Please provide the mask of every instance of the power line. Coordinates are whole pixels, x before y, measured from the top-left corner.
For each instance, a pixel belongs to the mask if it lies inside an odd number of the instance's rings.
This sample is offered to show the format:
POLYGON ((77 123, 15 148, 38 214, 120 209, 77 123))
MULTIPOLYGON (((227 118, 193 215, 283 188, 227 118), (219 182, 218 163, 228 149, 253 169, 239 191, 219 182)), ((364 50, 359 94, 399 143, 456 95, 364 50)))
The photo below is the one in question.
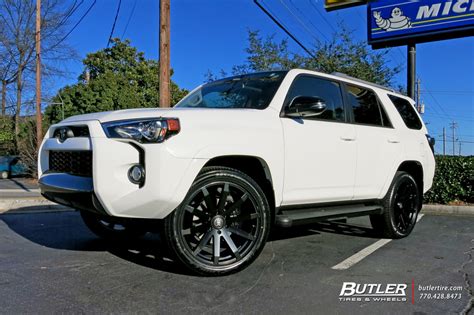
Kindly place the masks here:
POLYGON ((54 45, 49 49, 53 49, 63 42, 76 28, 83 20, 89 13, 91 10, 95 5, 97 1, 98 0, 94 0, 93 2, 86 11, 81 17, 78 21, 67 34, 54 45))
MULTIPOLYGON (((290 0, 291 5, 309 22, 317 32, 327 40, 328 40, 326 36, 312 21, 294 2, 293 0, 290 0)), ((319 44, 319 40, 317 40, 318 42, 319 44)))
POLYGON ((430 91, 426 85, 427 84, 424 84, 426 92, 427 90, 429 94, 433 100, 435 105, 442 111, 445 116, 451 119, 453 118, 444 110, 444 109, 440 104, 438 101, 430 91))
MULTIPOLYGON (((303 21, 297 16, 283 0, 279 0, 280 2, 293 17, 299 22, 308 33, 309 34, 319 43, 319 40, 303 21)), ((321 31, 317 30, 321 35, 327 39, 323 33, 321 31)))
POLYGON ((285 26, 279 21, 277 19, 270 11, 260 4, 258 0, 254 0, 254 3, 278 26, 289 36, 307 53, 313 58, 317 59, 316 58, 311 52, 311 51, 302 44, 285 26))
MULTIPOLYGON (((335 28, 333 26, 320 11, 318 7, 310 0, 307 1, 310 3, 310 4, 321 17, 330 27, 335 33, 337 32, 335 28)), ((292 0, 290 1, 293 2, 292 0)))
POLYGON ((122 0, 119 0, 119 3, 116 12, 114 20, 111 31, 107 44, 107 48, 108 48, 110 43, 112 39, 113 34, 115 29, 116 24, 119 14, 121 6, 121 4, 122 0))
POLYGON ((137 0, 135 0, 134 4, 128 19, 127 18, 127 22, 123 32, 121 38, 123 38, 127 30, 132 17, 135 10, 136 4, 137 4, 137 0))

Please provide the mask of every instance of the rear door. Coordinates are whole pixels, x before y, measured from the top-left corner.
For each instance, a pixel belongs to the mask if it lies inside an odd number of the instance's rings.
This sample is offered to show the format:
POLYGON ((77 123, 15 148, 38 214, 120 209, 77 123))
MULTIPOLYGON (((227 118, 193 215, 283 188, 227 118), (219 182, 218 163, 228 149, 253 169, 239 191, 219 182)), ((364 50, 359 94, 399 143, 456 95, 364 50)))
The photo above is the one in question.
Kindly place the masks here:
POLYGON ((283 195, 283 205, 294 205, 346 200, 352 199, 356 165, 356 142, 354 126, 348 122, 348 116, 345 107, 342 87, 339 82, 311 75, 304 74, 296 77, 291 86, 285 100, 284 109, 288 106, 295 97, 302 96, 318 97, 326 102, 326 110, 316 117, 306 118, 295 118, 281 117, 283 127, 285 148, 285 177, 283 195))
POLYGON ((372 199, 379 198, 385 183, 389 178, 395 163, 403 153, 401 142, 398 132, 394 129, 390 120, 376 93, 370 89, 350 84, 346 84, 347 100, 351 109, 352 120, 354 124, 357 140, 357 167, 355 176, 354 199, 372 199))

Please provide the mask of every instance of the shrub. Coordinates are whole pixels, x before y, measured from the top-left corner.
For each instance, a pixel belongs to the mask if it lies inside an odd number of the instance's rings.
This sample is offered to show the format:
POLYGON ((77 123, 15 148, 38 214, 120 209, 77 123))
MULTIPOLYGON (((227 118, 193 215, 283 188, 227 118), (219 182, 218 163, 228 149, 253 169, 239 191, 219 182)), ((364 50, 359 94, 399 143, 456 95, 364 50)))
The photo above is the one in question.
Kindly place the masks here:
POLYGON ((442 156, 436 156, 436 168, 433 186, 430 191, 425 194, 425 203, 433 203, 446 204, 459 201, 469 203, 474 203, 474 156, 464 157, 442 156))

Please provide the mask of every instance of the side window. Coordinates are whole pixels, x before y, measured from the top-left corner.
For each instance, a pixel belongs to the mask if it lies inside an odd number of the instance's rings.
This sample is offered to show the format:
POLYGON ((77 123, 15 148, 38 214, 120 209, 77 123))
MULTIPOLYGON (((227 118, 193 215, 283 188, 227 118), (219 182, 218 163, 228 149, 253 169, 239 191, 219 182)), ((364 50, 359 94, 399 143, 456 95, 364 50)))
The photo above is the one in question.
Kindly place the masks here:
POLYGON ((348 99, 351 106, 353 110, 354 118, 355 123, 369 125, 385 127, 392 127, 387 115, 384 110, 380 105, 377 98, 376 94, 372 91, 364 88, 351 85, 348 84, 347 87, 348 95, 348 99))
POLYGON ((413 129, 420 130, 422 127, 422 123, 419 118, 413 106, 406 100, 402 98, 392 95, 388 95, 390 99, 398 111, 402 118, 405 124, 408 128, 413 129))
POLYGON ((326 110, 316 117, 306 118, 304 119, 310 119, 325 120, 345 122, 345 113, 343 99, 340 84, 336 82, 320 78, 303 75, 297 77, 294 81, 288 93, 285 104, 285 107, 289 106, 290 102, 296 97, 301 96, 308 96, 317 97, 325 101, 326 105, 326 110))

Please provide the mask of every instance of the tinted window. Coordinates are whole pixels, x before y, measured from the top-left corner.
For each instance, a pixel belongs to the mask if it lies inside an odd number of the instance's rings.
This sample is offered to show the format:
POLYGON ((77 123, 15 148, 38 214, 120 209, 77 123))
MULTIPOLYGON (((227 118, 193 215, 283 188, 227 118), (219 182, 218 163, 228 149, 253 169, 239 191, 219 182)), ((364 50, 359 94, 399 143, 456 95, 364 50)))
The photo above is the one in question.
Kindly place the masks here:
POLYGON ((206 84, 192 93, 179 102, 175 107, 200 108, 241 108, 264 109, 269 105, 287 72, 277 71, 231 77, 206 84))
POLYGON ((415 129, 419 130, 422 128, 422 124, 414 108, 410 103, 410 102, 405 99, 391 95, 389 97, 393 103, 400 114, 407 127, 411 129, 415 129))
POLYGON ((349 85, 347 86, 348 96, 349 102, 353 110, 355 123, 378 126, 392 127, 388 117, 384 111, 380 106, 376 95, 373 91, 355 86, 349 85))
POLYGON ((293 83, 287 96, 285 105, 289 106, 291 102, 295 97, 302 96, 308 96, 320 98, 326 103, 326 110, 321 113, 320 115, 304 119, 314 119, 331 120, 345 122, 345 112, 341 89, 339 83, 311 76, 298 76, 293 83))

